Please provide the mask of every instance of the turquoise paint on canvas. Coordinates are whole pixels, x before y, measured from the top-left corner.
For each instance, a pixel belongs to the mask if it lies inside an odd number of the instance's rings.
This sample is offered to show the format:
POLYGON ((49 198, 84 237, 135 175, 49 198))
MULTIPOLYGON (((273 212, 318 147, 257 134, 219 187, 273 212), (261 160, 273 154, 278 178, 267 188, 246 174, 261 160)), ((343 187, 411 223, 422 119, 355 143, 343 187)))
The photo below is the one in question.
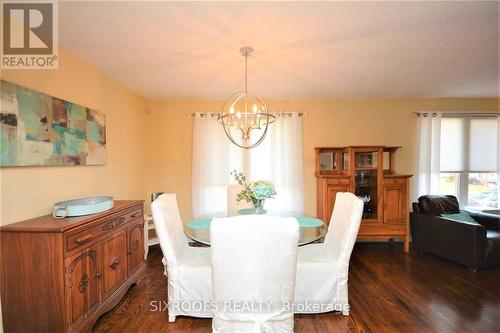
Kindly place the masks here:
POLYGON ((82 106, 72 103, 68 103, 68 118, 79 121, 83 121, 86 120, 86 108, 82 106))
POLYGON ((2 165, 10 165, 9 156, 8 138, 8 134, 3 131, 0 131, 0 145, 1 149, 0 160, 2 165))
POLYGON ((70 131, 71 130, 67 128, 56 124, 52 124, 51 126, 54 131, 59 135, 63 135, 62 134, 70 131))
POLYGON ((71 103, 67 103, 68 121, 68 128, 69 128, 75 131, 80 131, 82 134, 85 130, 87 117, 86 116, 86 108, 83 107, 79 105, 71 103))
POLYGON ((85 140, 86 136, 86 133, 84 131, 78 130, 73 130, 73 132, 72 132, 75 136, 77 138, 81 140, 85 140))
POLYGON ((93 121, 88 121, 87 124, 87 140, 93 142, 100 142, 101 140, 101 132, 99 127, 97 123, 93 121))
POLYGON ((5 81, 1 79, 0 110, 1 115, 0 152, 0 166, 49 165, 96 165, 105 164, 106 153, 105 122, 104 114, 77 104, 66 101, 5 81))
POLYGON ((47 141, 49 133, 45 122, 43 124, 43 118, 46 122, 47 114, 47 109, 50 108, 49 96, 38 94, 32 90, 22 89, 21 87, 17 89, 18 109, 23 111, 18 113, 18 119, 23 125, 26 140, 39 141, 47 141))
POLYGON ((61 147, 61 151, 62 155, 66 155, 69 156, 74 157, 78 156, 78 154, 86 149, 86 145, 84 140, 79 139, 74 133, 70 132, 65 132, 62 137, 61 147))
POLYGON ((54 142, 53 147, 53 153, 56 155, 60 155, 62 154, 62 150, 61 141, 57 140, 59 141, 54 142))
POLYGON ((13 141, 9 132, 9 129, 2 125, 0 128, 0 165, 4 165, 9 166, 14 165, 14 161, 11 156, 15 156, 17 152, 17 145, 13 141))

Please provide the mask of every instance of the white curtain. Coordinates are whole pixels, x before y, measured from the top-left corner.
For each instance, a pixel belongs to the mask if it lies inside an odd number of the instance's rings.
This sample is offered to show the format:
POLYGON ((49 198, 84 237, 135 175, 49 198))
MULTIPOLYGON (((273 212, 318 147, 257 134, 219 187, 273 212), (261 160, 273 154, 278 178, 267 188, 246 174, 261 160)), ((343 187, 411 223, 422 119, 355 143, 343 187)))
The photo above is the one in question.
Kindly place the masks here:
POLYGON ((227 208, 227 185, 235 182, 230 173, 232 170, 243 171, 250 180, 269 180, 274 183, 278 194, 275 199, 266 200, 265 208, 284 210, 299 213, 303 213, 304 199, 303 147, 302 120, 298 113, 288 113, 276 114, 276 121, 270 125, 265 139, 258 147, 249 150, 240 148, 231 143, 215 116, 198 113, 194 116, 193 139, 192 199, 192 211, 194 217, 226 214, 227 208))
POLYGON ((192 212, 194 217, 209 215, 215 213, 221 213, 223 216, 227 209, 227 185, 231 183, 231 177, 230 172, 233 170, 241 170, 242 166, 241 149, 230 143, 225 134, 215 115, 202 113, 196 113, 194 117, 193 132, 193 154, 192 177, 192 212))
POLYGON ((498 116, 497 119, 497 207, 500 208, 500 116, 498 116))
POLYGON ((441 142, 440 138, 441 132, 441 122, 442 114, 434 112, 435 113, 417 113, 417 120, 418 145, 417 168, 417 197, 428 194, 439 194, 440 170, 440 148, 441 142))
POLYGON ((303 159, 303 148, 302 117, 297 113, 284 113, 282 114, 276 114, 276 121, 271 124, 265 139, 260 145, 249 151, 249 162, 248 175, 251 180, 271 180, 275 185, 277 194, 275 198, 266 200, 265 208, 288 211, 298 213, 302 213, 304 208, 304 182, 303 159))

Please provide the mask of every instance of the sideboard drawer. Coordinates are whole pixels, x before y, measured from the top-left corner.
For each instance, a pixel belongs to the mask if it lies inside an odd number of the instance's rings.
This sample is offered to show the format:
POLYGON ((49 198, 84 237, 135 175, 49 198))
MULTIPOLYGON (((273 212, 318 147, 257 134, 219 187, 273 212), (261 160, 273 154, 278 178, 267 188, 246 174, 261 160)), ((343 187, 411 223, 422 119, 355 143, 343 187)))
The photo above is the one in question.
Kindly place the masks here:
POLYGON ((70 251, 82 245, 86 244, 115 229, 137 218, 143 218, 143 212, 142 207, 140 207, 118 214, 106 218, 99 221, 91 227, 83 229, 77 228, 76 230, 70 231, 64 235, 66 248, 66 251, 70 251))
POLYGON ((70 251, 95 239, 123 225, 130 220, 130 213, 119 216, 115 216, 110 219, 106 219, 102 221, 98 224, 90 228, 85 229, 78 232, 74 233, 65 234, 66 251, 70 251))
POLYGON ((91 241, 96 239, 107 232, 107 230, 103 230, 103 225, 99 225, 92 228, 87 229, 73 235, 65 235, 66 248, 67 252, 72 250, 91 241))
POLYGON ((126 216, 127 222, 138 218, 143 218, 143 211, 142 207, 133 210, 127 213, 126 216))

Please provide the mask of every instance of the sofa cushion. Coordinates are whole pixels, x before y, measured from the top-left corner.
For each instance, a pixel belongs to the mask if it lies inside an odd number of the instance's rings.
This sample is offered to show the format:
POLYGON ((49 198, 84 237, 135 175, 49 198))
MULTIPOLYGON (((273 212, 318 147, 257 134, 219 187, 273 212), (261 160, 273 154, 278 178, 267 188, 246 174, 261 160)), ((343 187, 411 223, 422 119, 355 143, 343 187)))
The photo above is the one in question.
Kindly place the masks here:
POLYGON ((500 215, 484 213, 484 212, 471 211, 467 211, 474 219, 475 220, 489 230, 495 230, 500 231, 500 215))
POLYGON ((440 216, 442 214, 451 214, 460 213, 459 205, 458 201, 456 197, 452 195, 424 195, 426 196, 421 196, 418 200, 421 211, 428 214, 436 216, 440 216))
POLYGON ((447 214, 441 214, 441 217, 452 220, 457 221, 469 222, 470 223, 478 224, 478 222, 473 218, 472 218, 470 214, 466 212, 459 212, 461 213, 447 214))

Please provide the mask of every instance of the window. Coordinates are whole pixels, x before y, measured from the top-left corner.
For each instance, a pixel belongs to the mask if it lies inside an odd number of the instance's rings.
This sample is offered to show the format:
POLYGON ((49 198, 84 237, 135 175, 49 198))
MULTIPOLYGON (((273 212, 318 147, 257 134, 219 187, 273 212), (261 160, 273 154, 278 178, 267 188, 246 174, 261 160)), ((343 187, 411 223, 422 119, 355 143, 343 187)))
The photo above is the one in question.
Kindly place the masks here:
POLYGON ((462 207, 476 209, 499 208, 498 190, 498 117, 473 117, 444 117, 441 121, 440 160, 440 174, 439 193, 455 195, 458 199, 462 207))
POLYGON ((298 113, 288 112, 282 115, 276 114, 277 118, 268 130, 265 140, 257 147, 249 150, 240 148, 230 142, 216 116, 197 113, 194 118, 193 131, 192 201, 192 213, 194 217, 220 215, 224 216, 227 208, 227 185, 234 183, 234 179, 229 173, 234 170, 243 171, 250 180, 269 180, 273 182, 276 188, 277 194, 275 198, 266 201, 266 208, 271 209, 276 208, 287 211, 299 213, 303 212, 304 189, 302 126, 302 119, 298 113))
POLYGON ((480 207, 493 208, 498 207, 498 198, 497 175, 496 173, 468 173, 467 191, 468 191, 467 195, 468 199, 467 206, 474 207, 480 207))
POLYGON ((459 174, 455 173, 440 173, 440 194, 444 195, 448 195, 447 194, 456 196, 458 199, 459 195, 459 174))

